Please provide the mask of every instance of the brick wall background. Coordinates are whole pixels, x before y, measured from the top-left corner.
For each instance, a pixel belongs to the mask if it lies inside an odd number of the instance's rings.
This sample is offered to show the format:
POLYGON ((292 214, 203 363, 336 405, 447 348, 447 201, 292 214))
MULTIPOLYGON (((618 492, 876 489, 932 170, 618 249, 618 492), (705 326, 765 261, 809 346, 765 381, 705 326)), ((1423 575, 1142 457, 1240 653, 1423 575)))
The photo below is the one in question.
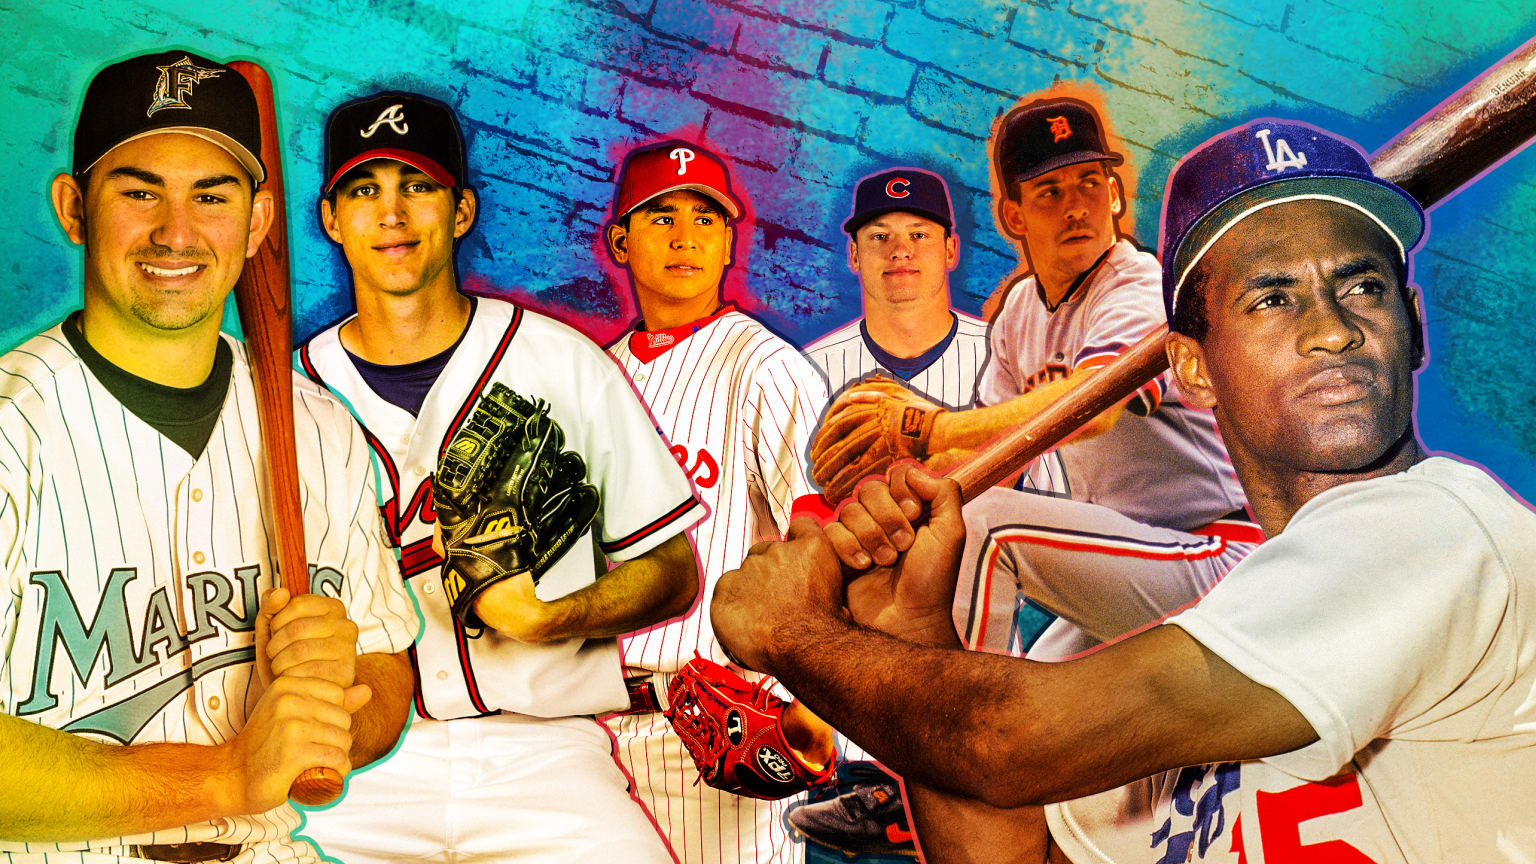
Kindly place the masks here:
MULTIPOLYGON (((948 177, 955 200, 963 263, 953 278, 955 306, 974 312, 1018 261, 993 224, 985 144, 992 122, 1025 93, 1060 82, 1099 93, 1136 175, 1132 218, 1122 226, 1152 243, 1163 181, 1178 154, 1229 125, 1264 113, 1297 116, 1346 133, 1371 150, 1536 32, 1536 0, 1151 0, 1139 4, 1098 0, 860 0, 856 3, 799 0, 505 0, 498 2, 339 0, 328 5, 268 0, 171 0, 155 3, 0 0, 7 55, 0 59, 0 163, 13 166, 2 195, 15 252, 0 267, 0 343, 11 345, 79 305, 80 259, 57 228, 46 200, 47 179, 68 164, 74 114, 88 77, 117 58, 173 44, 223 59, 254 58, 273 68, 284 132, 300 336, 346 313, 349 303, 340 259, 313 219, 323 119, 335 104, 385 86, 417 90, 460 106, 482 203, 480 224, 460 251, 460 275, 473 289, 513 295, 560 315, 603 342, 630 320, 632 301, 598 245, 618 157, 632 144, 683 130, 723 149, 752 209, 752 231, 740 231, 729 291, 793 341, 805 342, 858 314, 857 286, 845 266, 840 225, 856 178, 893 164, 920 164, 948 177)), ((1432 365, 1421 377, 1421 421, 1426 441, 1486 463, 1528 498, 1536 497, 1536 383, 1524 294, 1536 280, 1536 256, 1527 240, 1536 222, 1536 155, 1525 152, 1437 211, 1415 271, 1428 299, 1432 365)))

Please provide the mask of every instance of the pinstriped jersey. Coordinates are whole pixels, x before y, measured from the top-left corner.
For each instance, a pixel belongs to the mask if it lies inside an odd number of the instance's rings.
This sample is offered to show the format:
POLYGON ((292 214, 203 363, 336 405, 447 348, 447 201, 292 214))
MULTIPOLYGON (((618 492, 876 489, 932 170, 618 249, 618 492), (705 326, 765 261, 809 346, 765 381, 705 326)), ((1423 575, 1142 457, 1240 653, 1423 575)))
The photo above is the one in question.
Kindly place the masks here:
MULTIPOLYGON (((0 549, 9 590, 0 596, 0 643, 6 647, 0 674, 0 707, 8 714, 109 743, 181 742, 213 745, 236 736, 253 706, 254 625, 260 592, 280 584, 271 562, 254 388, 243 345, 229 338, 234 367, 222 410, 203 453, 194 458, 113 399, 55 327, 0 358, 0 549)), ((394 576, 395 565, 377 516, 371 463, 361 432, 332 397, 296 376, 294 400, 297 454, 312 591, 340 598, 359 627, 359 652, 398 652, 409 646, 419 626, 414 607, 394 576)), ((309 845, 288 839, 300 818, 287 804, 262 815, 227 818, 147 835, 57 844, 0 844, 0 854, 193 841, 258 844, 257 861, 318 861, 309 845)))
POLYGON ((480 391, 499 381, 529 400, 544 399, 565 437, 565 448, 581 454, 602 500, 595 525, 539 580, 537 595, 547 601, 584 587, 597 579, 596 551, 618 562, 638 557, 680 532, 702 515, 691 489, 620 370, 593 342, 563 324, 498 299, 478 298, 462 339, 415 416, 382 398, 366 384, 339 342, 340 323, 316 335, 299 353, 305 371, 346 400, 363 425, 388 478, 381 509, 427 623, 411 658, 417 681, 417 712, 427 718, 446 719, 507 711, 544 717, 598 714, 628 705, 617 643, 615 639, 570 639, 534 645, 507 638, 490 629, 467 629, 453 618, 440 581, 442 559, 431 550, 434 515, 430 478, 441 450, 472 409, 480 391))
MULTIPOLYGON (((1059 448, 1073 499, 1100 504, 1149 525, 1185 530, 1201 527, 1246 505, 1244 497, 1210 414, 1185 407, 1174 390, 1171 376, 1165 371, 1132 397, 1125 416, 1107 433, 1059 448)), ((996 405, 1078 370, 1103 366, 1167 320, 1162 304, 1161 269, 1154 256, 1121 239, 1076 283, 1054 309, 1047 306, 1033 274, 1013 282, 990 328, 991 356, 978 389, 978 403, 996 405)))
POLYGON ((673 456, 685 467, 710 515, 691 530, 704 580, 704 596, 687 617, 628 636, 623 646, 626 665, 674 673, 696 653, 722 663, 727 661, 714 636, 708 612, 714 588, 723 573, 740 565, 753 542, 782 536, 787 529, 793 503, 798 497, 817 494, 805 471, 806 453, 827 395, 821 378, 801 354, 749 316, 730 308, 647 362, 634 355, 627 335, 607 349, 621 363, 672 449, 673 456))

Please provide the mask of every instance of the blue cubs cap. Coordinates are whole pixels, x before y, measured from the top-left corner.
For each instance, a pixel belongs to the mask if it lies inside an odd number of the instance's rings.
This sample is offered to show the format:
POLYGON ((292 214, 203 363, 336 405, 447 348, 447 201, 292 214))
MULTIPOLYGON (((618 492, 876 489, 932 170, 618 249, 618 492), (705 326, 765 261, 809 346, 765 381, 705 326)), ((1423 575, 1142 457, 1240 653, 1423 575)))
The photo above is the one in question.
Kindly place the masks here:
POLYGON ((855 189, 852 212, 842 227, 852 238, 860 227, 879 216, 892 212, 909 212, 942 224, 947 231, 953 227, 952 209, 945 182, 938 175, 919 169, 903 167, 872 174, 862 179, 855 189))
POLYGON ((1013 185, 1069 165, 1093 161, 1120 164, 1124 158, 1107 150, 1098 114, 1086 103, 1069 97, 1034 101, 1010 111, 1003 120, 996 146, 995 165, 1005 190, 1013 185))
POLYGON ((1421 205, 1402 188, 1375 176, 1363 151, 1351 141, 1300 121, 1261 118, 1213 137, 1186 155, 1176 166, 1166 186, 1161 225, 1161 254, 1165 309, 1171 321, 1179 292, 1188 274, 1218 239, 1242 219, 1266 207, 1297 200, 1325 200, 1339 203, 1365 214, 1394 240, 1404 261, 1423 233, 1424 217, 1421 205))

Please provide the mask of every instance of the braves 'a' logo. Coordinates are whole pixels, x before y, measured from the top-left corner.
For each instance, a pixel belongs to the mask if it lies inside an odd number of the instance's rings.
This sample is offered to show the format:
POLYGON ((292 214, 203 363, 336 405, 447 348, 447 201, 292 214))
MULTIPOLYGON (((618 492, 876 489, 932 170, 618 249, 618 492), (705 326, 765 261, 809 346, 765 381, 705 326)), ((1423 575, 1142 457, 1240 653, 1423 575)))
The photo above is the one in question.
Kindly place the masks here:
POLYGON ((696 154, 693 150, 686 148, 681 147, 673 149, 668 155, 668 158, 678 161, 677 175, 682 175, 686 173, 688 163, 696 158, 696 154))
POLYGON ((371 138, 378 130, 381 125, 387 125, 397 134, 402 136, 408 133, 409 127, 405 120, 402 104, 394 104, 382 111, 369 127, 360 133, 361 138, 371 138))
POLYGON ((1069 137, 1073 134, 1067 118, 1060 115, 1046 118, 1050 125, 1049 130, 1053 137, 1053 142, 1059 142, 1069 137))
POLYGON ((1255 132, 1255 137, 1259 139, 1263 145, 1267 159, 1266 170, 1280 172, 1289 168, 1301 169, 1307 165, 1306 153, 1296 153, 1284 138, 1276 138, 1272 145, 1270 138, 1273 130, 1267 129, 1262 129, 1255 132))
POLYGON ((715 487, 719 480, 719 465, 717 460, 704 449, 700 447, 691 467, 688 462, 689 449, 682 445, 673 445, 669 450, 698 489, 715 487))
POLYGON ((885 187, 885 191, 888 197, 898 199, 907 197, 912 193, 906 188, 910 185, 908 180, 903 177, 897 177, 890 180, 885 187))
POLYGON ((156 82, 151 102, 146 111, 146 116, 151 116, 159 110, 172 108, 191 109, 186 99, 190 94, 195 83, 219 76, 223 70, 211 69, 197 66, 191 61, 189 56, 185 56, 174 63, 158 67, 160 74, 156 82))

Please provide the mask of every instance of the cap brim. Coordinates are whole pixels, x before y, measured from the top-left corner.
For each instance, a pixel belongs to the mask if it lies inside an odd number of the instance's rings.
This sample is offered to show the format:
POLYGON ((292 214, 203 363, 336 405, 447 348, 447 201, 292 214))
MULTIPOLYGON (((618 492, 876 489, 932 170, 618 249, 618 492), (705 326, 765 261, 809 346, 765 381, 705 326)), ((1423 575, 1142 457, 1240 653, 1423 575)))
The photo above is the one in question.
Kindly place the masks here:
POLYGON ((929 219, 944 226, 948 230, 953 230, 953 223, 949 216, 928 209, 909 206, 893 206, 866 211, 851 217, 844 222, 842 227, 844 232, 853 237, 857 230, 869 222, 889 213, 898 212, 909 212, 929 219))
POLYGON ((402 162, 426 174, 438 183, 451 188, 457 185, 450 172, 435 160, 414 152, 395 148, 381 148, 360 154, 345 162, 332 173, 324 187, 323 194, 328 195, 334 186, 345 174, 364 162, 381 159, 389 159, 402 162))
POLYGON ((1124 161, 1121 155, 1085 150, 1057 155, 1033 166, 1026 171, 1012 178, 1010 182, 1014 183, 1027 181, 1066 166, 1088 162, 1105 162, 1112 165, 1118 165, 1124 161))
POLYGON ((621 219, 629 215, 648 202, 660 196, 674 191, 685 190, 691 190, 710 198, 723 207, 728 217, 734 219, 740 217, 740 209, 736 202, 727 195, 712 187, 705 184, 680 184, 658 190, 641 199, 617 216, 621 219))
POLYGON ((203 127, 184 127, 174 126, 146 130, 117 142, 107 148, 81 172, 88 171, 111 151, 127 143, 154 135, 166 133, 186 134, 209 142, 228 152, 252 177, 256 186, 264 182, 266 177, 264 167, 259 158, 230 136, 214 130, 203 127))

